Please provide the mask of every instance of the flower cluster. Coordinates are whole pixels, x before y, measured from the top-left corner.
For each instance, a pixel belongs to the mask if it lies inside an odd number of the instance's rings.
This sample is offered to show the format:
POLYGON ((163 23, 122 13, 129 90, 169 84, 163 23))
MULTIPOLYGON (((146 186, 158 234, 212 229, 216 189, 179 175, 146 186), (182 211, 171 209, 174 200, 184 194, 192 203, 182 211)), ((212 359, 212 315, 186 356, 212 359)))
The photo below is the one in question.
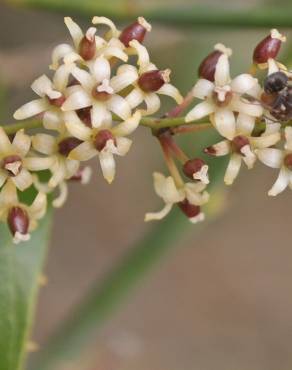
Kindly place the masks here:
POLYGON ((15 112, 14 119, 21 120, 36 117, 41 123, 43 130, 30 136, 21 129, 10 138, 0 126, 0 219, 8 224, 15 242, 29 239, 29 232, 37 226, 37 222, 46 212, 47 196, 57 190, 58 195, 53 198, 53 206, 62 207, 68 194, 67 182, 73 180, 86 184, 91 178, 91 168, 82 164, 94 157, 98 158, 103 176, 109 184, 114 180, 116 172, 115 156, 126 156, 133 142, 129 137, 141 124, 149 126, 160 144, 169 173, 168 177, 155 171, 153 178, 155 191, 165 204, 161 211, 146 214, 145 221, 162 219, 177 205, 193 224, 206 218, 202 209, 210 197, 206 189, 209 183, 208 165, 202 157, 189 157, 175 141, 175 135, 212 127, 221 137, 220 141, 205 148, 204 153, 211 157, 230 156, 224 179, 226 184, 231 185, 237 177, 243 162, 250 170, 258 160, 270 167, 280 169, 279 177, 268 194, 275 196, 288 186, 292 189, 292 129, 289 125, 292 118, 292 88, 289 84, 292 75, 285 66, 275 59, 285 38, 275 29, 254 48, 253 64, 249 72, 231 78, 229 61, 233 51, 222 44, 216 44, 214 50, 201 63, 198 70, 199 78, 191 92, 184 99, 177 88, 170 83, 170 69, 159 70, 151 61, 143 40, 152 27, 144 18, 140 17, 122 31, 118 30, 112 21, 104 17, 94 17, 90 28, 85 33, 71 18, 66 17, 65 22, 74 44, 60 44, 52 51, 51 76, 43 75, 34 81, 31 88, 39 97, 25 104, 15 112), (144 118, 159 112, 161 105, 160 95, 170 96, 176 104, 175 108, 160 118, 144 118), (31 206, 20 202, 19 193, 34 187, 35 198, 31 206), (201 100, 183 117, 176 119, 195 98, 201 100), (255 77, 258 69, 266 70, 267 74, 262 83, 255 77), (98 35, 98 28, 107 27, 103 35, 98 35), (47 176, 40 176, 41 171, 46 171, 47 176), (208 123, 202 123, 203 117, 208 123))

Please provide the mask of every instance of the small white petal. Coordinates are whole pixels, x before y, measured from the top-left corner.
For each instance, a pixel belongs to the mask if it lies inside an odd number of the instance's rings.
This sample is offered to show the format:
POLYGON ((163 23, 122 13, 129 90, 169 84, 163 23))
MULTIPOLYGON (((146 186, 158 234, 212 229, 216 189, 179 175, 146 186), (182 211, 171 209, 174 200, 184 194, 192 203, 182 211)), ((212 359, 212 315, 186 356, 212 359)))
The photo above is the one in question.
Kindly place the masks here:
POLYGON ((56 99, 60 97, 61 97, 62 94, 54 89, 51 81, 46 75, 42 75, 32 83, 31 87, 34 92, 41 97, 43 97, 47 96, 52 99, 56 99))
POLYGON ((115 174, 115 162, 113 154, 111 152, 102 150, 99 154, 99 159, 104 179, 105 178, 109 184, 114 180, 115 174))
POLYGON ((93 127, 97 128, 103 125, 105 118, 106 120, 107 114, 107 108, 105 104, 106 103, 95 101, 91 109, 91 122, 93 127))
POLYGON ((131 40, 129 44, 136 52, 136 53, 138 56, 138 60, 137 62, 143 72, 143 68, 147 67, 150 61, 148 52, 145 46, 141 45, 137 40, 131 40))
POLYGON ((1 169, 0 170, 0 188, 2 187, 8 177, 8 175, 6 171, 1 169))
POLYGON ((239 113, 236 122, 236 128, 239 133, 244 135, 246 136, 250 136, 254 128, 255 124, 255 117, 253 117, 243 113, 239 113))
POLYGON ((254 88, 254 86, 258 83, 257 79, 253 77, 249 74, 243 74, 239 75, 232 80, 231 85, 232 91, 238 94, 243 94, 250 90, 254 88))
POLYGON ((254 165, 256 161, 256 156, 252 151, 250 145, 244 145, 246 146, 242 147, 240 151, 243 155, 243 160, 249 169, 253 168, 254 165))
POLYGON ((166 204, 162 210, 158 212, 150 212, 145 214, 145 216, 144 221, 146 222, 154 220, 160 220, 164 218, 170 212, 172 208, 172 204, 170 203, 168 204, 166 204))
POLYGON ((265 149, 261 149, 256 151, 256 153, 260 161, 266 165, 272 168, 280 168, 282 164, 284 156, 283 152, 281 150, 273 148, 267 148, 265 149))
POLYGON ((205 79, 199 79, 197 83, 195 85, 192 91, 193 96, 200 99, 206 99, 206 98, 211 96, 214 89, 214 83, 205 79))
POLYGON ((30 150, 31 144, 31 137, 25 134, 23 129, 17 132, 14 138, 12 143, 14 147, 19 155, 25 157, 29 150, 30 150))
POLYGON ((228 57, 226 54, 222 54, 219 58, 216 67, 215 74, 214 79, 215 77, 215 85, 218 86, 224 86, 230 83, 230 69, 228 57))
POLYGON ((62 132, 63 132, 64 128, 63 112, 62 112, 55 110, 52 110, 45 112, 43 118, 43 124, 46 129, 51 130, 62 132))
POLYGON ((27 171, 24 167, 17 176, 11 178, 12 181, 19 190, 23 191, 32 185, 33 181, 32 177, 29 171, 27 171))
POLYGON ((256 102, 252 103, 248 102, 239 96, 234 96, 230 104, 230 109, 231 109, 236 112, 243 113, 254 117, 258 117, 262 115, 263 113, 263 108, 260 103, 256 102))
POLYGON ((40 99, 34 100, 25 104, 16 111, 13 116, 16 120, 21 120, 34 116, 47 110, 50 106, 47 100, 47 99, 44 98, 40 99))
POLYGON ((274 145, 281 140, 281 134, 278 132, 273 134, 267 135, 263 135, 259 137, 251 137, 250 139, 250 143, 251 143, 253 147, 261 149, 267 148, 274 145))
POLYGON ((92 105, 92 99, 86 92, 82 90, 77 90, 79 91, 76 91, 68 97, 62 106, 62 111, 71 111, 76 110, 87 107, 92 105))
POLYGON ((7 181, 0 193, 0 204, 2 208, 3 206, 4 205, 12 205, 17 203, 18 201, 17 191, 15 186, 11 179, 7 181))
POLYGON ((54 48, 54 49, 52 53, 52 64, 50 65, 50 69, 55 70, 59 67, 59 61, 72 52, 73 52, 73 48, 70 45, 66 44, 61 44, 54 48))
POLYGON ((70 116, 72 116, 72 117, 77 113, 73 112, 69 115, 66 115, 66 120, 65 124, 67 129, 72 136, 84 141, 89 139, 91 134, 91 129, 79 120, 80 121, 78 121, 73 118, 71 121, 70 116))
POLYGON ((129 104, 132 109, 135 108, 142 103, 144 99, 144 95, 142 92, 139 88, 134 88, 125 98, 125 99, 129 104))
POLYGON ((111 73, 111 69, 109 61, 103 57, 100 57, 96 59, 92 67, 92 70, 96 83, 100 83, 104 80, 109 80, 110 78, 111 73))
POLYGON ((50 188, 54 188, 58 186, 60 183, 64 181, 66 174, 64 162, 63 160, 56 160, 53 167, 51 168, 52 176, 49 181, 48 184, 48 185, 50 188))
POLYGON ((124 72, 121 72, 121 68, 118 72, 118 74, 111 79, 110 84, 113 89, 116 93, 124 89, 132 84, 137 80, 138 76, 138 74, 136 68, 126 68, 129 67, 133 67, 131 66, 124 65, 122 71, 124 72))
POLYGON ((94 80, 90 73, 80 68, 76 67, 74 68, 72 68, 72 74, 80 83, 89 94, 94 86, 94 80))
POLYGON ((53 136, 46 134, 37 134, 32 137, 32 144, 34 149, 39 152, 43 154, 50 155, 54 153, 57 149, 56 140, 53 136))
POLYGON ((228 109, 222 108, 215 111, 214 116, 215 127, 222 136, 227 138, 231 141, 234 137, 235 135, 235 120, 234 113, 228 109))
POLYGON ((280 171, 279 175, 276 181, 273 186, 268 193, 269 196, 275 196, 285 190, 289 183, 290 177, 290 171, 284 167, 282 167, 280 171))
POLYGON ((115 154, 122 156, 126 155, 128 152, 132 144, 132 140, 131 140, 127 138, 122 137, 118 137, 117 139, 116 137, 116 149, 115 154))
POLYGON ((177 189, 174 180, 171 176, 166 177, 163 175, 157 172, 156 171, 153 175, 154 181, 154 187, 155 191, 157 194, 159 196, 163 199, 165 203, 176 203, 182 201, 184 198, 184 192, 177 189))
POLYGON ((78 48, 80 42, 84 36, 82 31, 78 24, 73 21, 71 17, 66 17, 65 16, 64 21, 69 31, 74 43, 75 47, 78 48))
POLYGON ((105 17, 99 16, 95 16, 94 18, 93 16, 92 23, 95 24, 102 24, 106 25, 110 28, 112 35, 112 37, 117 37, 119 36, 119 32, 113 22, 109 19, 105 17))
POLYGON ((70 74, 74 67, 73 63, 68 65, 63 65, 61 66, 57 69, 53 78, 53 83, 56 90, 59 91, 63 92, 67 86, 68 84, 70 74))
POLYGON ((140 111, 136 111, 133 115, 123 122, 115 126, 112 130, 115 136, 126 136, 134 132, 139 125, 141 119, 141 115, 140 111))
POLYGON ((197 104, 186 116, 185 121, 188 122, 194 121, 204 117, 214 112, 215 108, 214 104, 213 104, 210 102, 204 101, 204 102, 197 104))
POLYGON ((33 218, 38 219, 42 218, 45 214, 46 212, 47 202, 47 198, 45 194, 41 192, 39 192, 35 199, 30 207, 30 213, 32 214, 33 218))
POLYGON ((285 130, 285 140, 286 138, 285 149, 286 149, 290 151, 291 150, 292 152, 292 127, 286 127, 285 130))
POLYGON ((237 154, 232 154, 234 155, 231 155, 229 163, 224 177, 224 181, 226 185, 232 185, 235 179, 238 175, 241 165, 241 160, 242 160, 241 156, 237 154))
POLYGON ((97 151, 96 150, 93 146, 91 142, 86 141, 78 146, 73 150, 70 153, 68 157, 71 159, 81 161, 86 161, 92 158, 97 155, 97 151))
POLYGON ((181 104, 183 100, 183 98, 178 89, 174 86, 168 83, 166 83, 155 93, 160 94, 172 97, 176 102, 177 104, 181 104))
POLYGON ((128 119, 131 115, 131 108, 129 104, 126 99, 118 95, 114 95, 107 101, 107 105, 110 110, 115 114, 124 120, 128 119))
POLYGON ((145 95, 144 93, 144 98, 146 105, 146 110, 141 110, 142 115, 151 115, 157 112, 160 108, 160 100, 157 94, 155 93, 146 93, 145 95))
POLYGON ((125 62, 129 61, 128 60, 128 56, 120 47, 112 46, 107 46, 103 52, 103 55, 108 58, 110 58, 114 57, 119 59, 125 62))
POLYGON ((279 71, 279 68, 276 61, 273 59, 269 58, 268 61, 268 75, 273 74, 271 73, 275 73, 279 71))
POLYGON ((207 154, 214 156, 224 156, 230 153, 230 141, 228 140, 224 140, 222 141, 217 143, 206 149, 207 154))
POLYGON ((68 187, 65 181, 64 181, 59 184, 59 192, 60 192, 58 197, 53 200, 52 204, 54 208, 61 208, 65 203, 67 199, 68 195, 68 187))
POLYGON ((53 165, 55 160, 54 157, 26 157, 28 158, 24 158, 23 163, 24 167, 30 170, 31 171, 39 171, 48 169, 53 165))
POLYGON ((4 129, 0 125, 0 153, 1 153, 5 154, 10 152, 13 151, 12 145, 4 129))

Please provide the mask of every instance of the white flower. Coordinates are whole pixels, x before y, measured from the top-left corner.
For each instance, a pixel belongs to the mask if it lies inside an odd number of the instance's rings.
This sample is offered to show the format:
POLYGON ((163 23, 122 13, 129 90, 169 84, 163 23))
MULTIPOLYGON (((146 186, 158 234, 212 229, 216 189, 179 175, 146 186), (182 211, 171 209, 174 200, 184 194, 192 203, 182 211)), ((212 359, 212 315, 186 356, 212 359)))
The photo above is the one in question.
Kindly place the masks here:
POLYGON ((242 95, 248 94, 256 98, 259 96, 260 88, 257 79, 248 74, 242 74, 231 80, 229 70, 228 50, 222 44, 220 47, 222 54, 219 58, 216 66, 214 83, 205 79, 199 79, 193 89, 193 96, 205 101, 198 104, 186 115, 186 122, 197 120, 206 116, 210 115, 210 119, 220 134, 228 139, 232 139, 235 135, 236 125, 235 113, 242 113, 246 115, 251 116, 253 120, 262 115, 263 109, 260 104, 251 103, 243 99, 242 95))
POLYGON ((209 198, 208 192, 203 190, 206 188, 206 184, 201 182, 191 183, 186 183, 181 187, 177 187, 174 180, 171 176, 166 177, 160 173, 156 172, 153 174, 155 191, 159 197, 161 197, 165 203, 164 207, 161 211, 153 213, 147 213, 145 216, 145 221, 159 220, 165 217, 171 210, 174 204, 178 204, 184 212, 189 218, 189 220, 193 223, 204 220, 204 216, 199 207, 208 202, 209 198), (189 209, 196 210, 194 215, 190 214, 189 209))
POLYGON ((12 143, 2 127, 0 127, 0 188, 10 178, 12 182, 20 191, 23 191, 32 185, 33 179, 30 171, 35 171, 48 169, 51 164, 51 160, 46 158, 34 157, 29 157, 27 156, 31 147, 31 138, 25 134, 23 129, 17 132, 12 143))
MULTIPOLYGON (((132 82, 133 90, 127 95, 126 99, 132 108, 135 108, 144 102, 145 102, 147 109, 142 111, 142 115, 149 115, 153 114, 159 110, 160 106, 160 100, 158 95, 166 95, 171 97, 175 100, 177 104, 181 103, 183 99, 177 88, 170 84, 169 81, 170 70, 168 69, 164 71, 159 71, 156 66, 152 63, 150 61, 148 52, 145 46, 141 45, 137 40, 132 40, 129 44, 133 50, 138 56, 138 62, 139 69, 136 73, 136 80, 132 82), (155 72, 160 73, 161 87, 156 89, 155 85, 154 88, 149 90, 141 88, 141 82, 139 85, 139 81, 141 81, 141 76, 146 73, 155 72)), ((133 71, 136 68, 132 67, 133 71)))
POLYGON ((219 156, 230 155, 229 163, 225 175, 224 180, 227 185, 232 185, 239 173, 242 161, 247 165, 248 169, 253 168, 256 160, 256 154, 258 149, 267 148, 276 144, 281 138, 279 130, 281 125, 277 123, 267 123, 265 132, 261 135, 257 137, 251 135, 254 128, 254 122, 253 118, 244 114, 239 114, 236 121, 235 131, 232 138, 228 140, 224 140, 206 149, 206 153, 215 156, 219 156))
POLYGON ((30 234, 28 233, 37 227, 37 221, 43 217, 46 211, 47 203, 46 195, 42 193, 38 193, 32 204, 29 206, 19 202, 16 189, 12 181, 8 181, 1 191, 0 194, 0 220, 7 223, 13 235, 13 240, 16 244, 22 241, 26 241, 30 239, 30 234))
POLYGON ((96 35, 97 28, 91 27, 84 33, 78 25, 69 17, 65 17, 64 20, 67 27, 73 40, 74 46, 67 44, 60 44, 53 50, 52 57, 52 63, 50 67, 51 69, 56 70, 59 66, 60 60, 64 60, 65 64, 74 62, 76 61, 81 62, 86 65, 100 53, 103 53, 107 58, 116 57, 123 60, 127 60, 127 56, 123 51, 124 47, 122 43, 117 39, 119 32, 112 21, 104 17, 93 17, 93 24, 103 24, 110 27, 110 40, 108 41, 103 38, 96 35))
POLYGON ((43 113, 43 118, 44 126, 48 129, 56 129, 63 121, 63 113, 60 109, 66 99, 69 92, 76 87, 67 88, 70 74, 73 67, 73 63, 68 65, 63 65, 56 70, 52 81, 45 75, 43 75, 34 81, 31 86, 32 90, 41 98, 29 102, 20 107, 14 114, 14 119, 21 120, 43 113))
POLYGON ((271 196, 275 196, 285 190, 288 185, 292 190, 292 127, 285 127, 285 136, 286 142, 283 150, 275 148, 271 148, 263 149, 257 151, 257 155, 260 161, 266 165, 272 168, 279 168, 280 170, 279 176, 273 186, 270 190, 268 194, 271 196))
POLYGON ((136 75, 131 66, 123 65, 119 70, 117 75, 111 78, 111 67, 109 61, 102 56, 95 60, 90 73, 77 67, 73 68, 72 75, 79 81, 81 85, 76 86, 72 94, 66 100, 62 107, 62 111, 68 111, 91 107, 91 123, 93 127, 98 127, 112 121, 111 113, 115 114, 119 117, 124 120, 128 119, 131 115, 131 108, 126 99, 119 95, 119 92, 130 84, 136 79, 136 75))
POLYGON ((110 183, 112 182, 115 176, 115 164, 114 155, 124 156, 129 151, 132 141, 124 136, 131 134, 138 126, 141 118, 141 113, 137 110, 132 116, 128 117, 125 121, 113 127, 111 122, 106 122, 97 128, 89 128, 81 121, 75 112, 69 112, 66 116, 66 126, 70 134, 83 142, 69 153, 69 158, 80 161, 86 161, 98 155, 104 178, 110 183))

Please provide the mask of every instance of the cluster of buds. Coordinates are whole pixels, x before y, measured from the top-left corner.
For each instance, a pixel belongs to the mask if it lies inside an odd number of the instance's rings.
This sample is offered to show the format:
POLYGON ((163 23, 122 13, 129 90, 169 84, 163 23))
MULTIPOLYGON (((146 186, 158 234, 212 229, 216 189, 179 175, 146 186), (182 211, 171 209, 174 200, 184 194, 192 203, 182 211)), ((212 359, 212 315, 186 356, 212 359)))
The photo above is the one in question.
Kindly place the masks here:
POLYGON ((224 178, 226 184, 231 186, 239 172, 242 161, 250 170, 258 159, 267 166, 280 169, 280 175, 268 194, 276 195, 292 184, 292 128, 288 125, 292 117, 292 89, 289 85, 292 76, 285 66, 275 59, 285 38, 275 28, 254 49, 252 71, 231 79, 229 60, 233 52, 222 44, 216 44, 215 49, 201 63, 198 70, 199 78, 192 90, 184 99, 176 87, 170 84, 170 69, 159 70, 150 60, 149 54, 143 42, 147 32, 151 30, 150 24, 142 17, 122 31, 118 30, 112 21, 104 17, 93 17, 93 25, 85 33, 71 18, 65 17, 65 23, 73 40, 73 45, 60 44, 53 50, 51 67, 52 73, 51 79, 44 75, 35 80, 30 88, 40 97, 24 105, 15 112, 14 119, 21 120, 35 117, 41 121, 44 131, 30 136, 20 129, 12 139, 0 127, 0 219, 8 224, 15 242, 29 239, 29 232, 37 226, 37 222, 46 212, 47 196, 57 191, 58 195, 53 197, 53 206, 61 207, 68 196, 67 181, 78 181, 85 185, 91 178, 91 168, 82 164, 94 157, 98 158, 103 176, 109 184, 114 180, 116 172, 115 155, 125 156, 133 143, 128 137, 147 119, 143 118, 157 113, 161 107, 160 95, 167 95, 175 101, 176 107, 159 119, 153 118, 151 127, 161 146, 170 176, 154 172, 154 187, 157 194, 166 204, 160 212, 146 213, 145 220, 159 220, 166 216, 175 204, 193 224, 205 218, 202 208, 208 201, 210 196, 206 189, 209 183, 208 166, 204 158, 189 158, 173 139, 177 133, 196 131, 198 125, 194 122, 208 116, 210 124, 222 138, 219 142, 205 148, 204 153, 212 157, 229 155, 230 159, 224 178), (192 108, 176 127, 155 128, 155 123, 178 116, 195 98, 201 101, 192 108), (18 194, 34 186, 36 197, 31 205, 23 204, 19 199, 18 194), (258 68, 268 70, 262 86, 255 76, 258 68), (49 174, 47 180, 41 179, 39 171, 46 170, 49 174), (97 35, 98 27, 108 27, 103 36, 97 35), (132 63, 127 63, 130 56, 132 63))

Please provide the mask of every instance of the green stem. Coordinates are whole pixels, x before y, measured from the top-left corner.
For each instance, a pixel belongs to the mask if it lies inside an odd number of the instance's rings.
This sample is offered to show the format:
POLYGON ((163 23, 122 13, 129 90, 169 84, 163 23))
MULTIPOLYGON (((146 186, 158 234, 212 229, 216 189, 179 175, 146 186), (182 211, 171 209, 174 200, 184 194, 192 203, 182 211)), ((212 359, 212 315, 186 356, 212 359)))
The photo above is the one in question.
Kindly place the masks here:
POLYGON ((291 6, 284 7, 274 6, 262 6, 251 9, 242 10, 230 9, 230 6, 213 8, 211 12, 208 7, 204 6, 194 5, 181 7, 173 6, 164 7, 145 5, 142 1, 139 5, 133 3, 133 9, 124 6, 123 2, 115 0, 109 2, 99 1, 47 0, 6 0, 6 3, 66 13, 82 15, 90 18, 93 14, 107 16, 116 20, 131 21, 137 17, 142 15, 151 21, 170 23, 174 25, 197 27, 205 26, 212 27, 239 27, 243 28, 250 27, 289 27, 292 25, 291 10, 291 6))

